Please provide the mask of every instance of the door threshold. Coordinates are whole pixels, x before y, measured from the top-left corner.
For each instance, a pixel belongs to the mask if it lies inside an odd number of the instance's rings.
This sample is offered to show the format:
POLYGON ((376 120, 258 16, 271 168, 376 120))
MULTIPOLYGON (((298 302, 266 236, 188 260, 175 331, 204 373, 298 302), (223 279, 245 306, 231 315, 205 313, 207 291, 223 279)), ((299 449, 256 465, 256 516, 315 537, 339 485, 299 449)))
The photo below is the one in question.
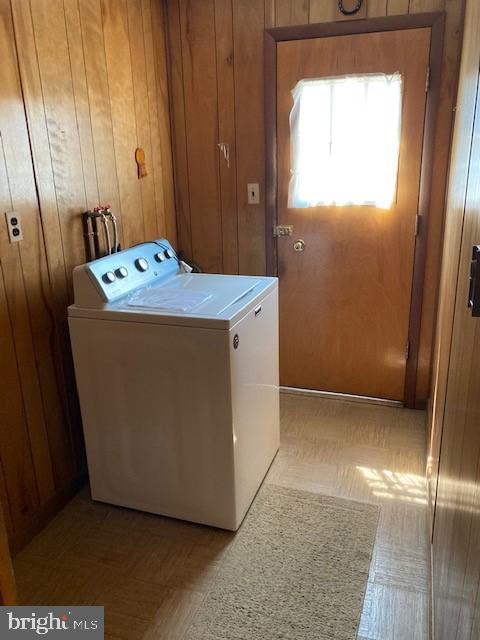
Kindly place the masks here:
POLYGON ((373 397, 332 392, 307 389, 297 388, 284 386, 280 386, 280 392, 286 394, 318 397, 328 399, 367 404, 370 404, 393 407, 402 407, 404 406, 403 402, 387 399, 373 397))

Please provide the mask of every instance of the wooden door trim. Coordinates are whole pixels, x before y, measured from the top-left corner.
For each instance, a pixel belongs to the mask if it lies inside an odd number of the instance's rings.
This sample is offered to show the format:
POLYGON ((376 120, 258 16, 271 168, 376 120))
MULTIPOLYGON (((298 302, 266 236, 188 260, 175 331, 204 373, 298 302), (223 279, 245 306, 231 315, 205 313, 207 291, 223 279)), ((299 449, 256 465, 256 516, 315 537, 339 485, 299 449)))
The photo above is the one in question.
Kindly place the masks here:
POLYGON ((276 243, 272 231, 277 219, 277 131, 276 127, 277 111, 276 95, 277 75, 277 42, 369 33, 431 27, 431 39, 429 60, 430 70, 430 85, 426 101, 418 211, 421 217, 419 232, 416 238, 408 335, 410 350, 406 365, 404 405, 413 408, 416 404, 416 386, 419 351, 423 294, 426 264, 428 219, 429 215, 436 119, 439 102, 445 20, 445 12, 432 12, 428 13, 383 17, 359 20, 280 27, 266 29, 264 34, 265 136, 266 157, 265 162, 265 185, 266 258, 267 274, 278 275, 276 243))

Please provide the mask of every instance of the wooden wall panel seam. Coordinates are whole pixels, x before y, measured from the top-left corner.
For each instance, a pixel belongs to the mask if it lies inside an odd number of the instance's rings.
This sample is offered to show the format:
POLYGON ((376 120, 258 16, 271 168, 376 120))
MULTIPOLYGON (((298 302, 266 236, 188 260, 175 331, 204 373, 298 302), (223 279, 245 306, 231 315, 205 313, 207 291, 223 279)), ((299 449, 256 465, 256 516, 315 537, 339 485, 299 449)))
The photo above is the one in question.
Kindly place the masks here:
MULTIPOLYGON (((20 407, 19 423, 19 433, 12 432, 2 433, 0 445, 0 456, 3 465, 10 467, 10 472, 6 469, 10 478, 6 477, 6 484, 9 494, 8 496, 14 530, 21 525, 25 513, 30 511, 39 501, 38 487, 35 480, 30 443, 26 427, 26 419, 24 405, 20 407), (15 452, 16 456, 22 455, 22 459, 19 468, 11 468, 16 458, 5 455, 4 442, 5 437, 11 438, 15 437, 16 441, 15 452), (28 478, 24 474, 24 450, 25 436, 28 440, 28 459, 30 463, 28 467, 28 478), (33 506, 29 496, 25 496, 25 481, 30 485, 29 490, 34 492, 34 501, 33 506), (20 483, 12 481, 12 477, 19 477, 20 483), (18 498, 18 503, 14 502, 18 498)), ((2 263, 0 261, 0 301, 4 301, 4 312, 13 337, 12 317, 6 294, 7 287, 4 275, 2 263)), ((16 372, 16 382, 12 386, 12 390, 18 389, 19 397, 23 398, 21 387, 16 350, 13 339, 10 346, 16 372)), ((10 376, 14 373, 10 368, 10 376)))
MULTIPOLYGON (((219 218, 220 226, 220 236, 222 240, 221 247, 221 271, 224 272, 225 266, 224 244, 223 242, 225 230, 224 229, 223 219, 224 213, 222 203, 222 191, 221 168, 221 162, 222 160, 219 147, 217 146, 217 195, 220 206, 220 214, 219 218)), ((221 142, 220 135, 219 104, 220 106, 219 79, 217 41, 217 29, 215 7, 215 1, 211 0, 213 15, 213 24, 215 36, 215 45, 214 50, 215 66, 216 88, 217 115, 216 124, 216 141, 217 145, 221 142)))
MULTIPOLYGON (((80 151, 82 162, 86 206, 90 209, 99 203, 99 189, 96 162, 93 145, 93 136, 91 118, 90 102, 87 99, 88 113, 89 139, 91 145, 93 169, 96 190, 94 197, 90 197, 87 190, 86 169, 85 170, 86 159, 82 142, 81 129, 78 112, 78 103, 79 99, 75 88, 75 84, 73 79, 72 50, 73 44, 68 25, 66 4, 67 0, 64 0, 65 22, 65 26, 71 73, 72 77, 72 86, 80 145, 80 151)), ((81 26, 81 18, 77 0, 72 4, 77 11, 79 25, 79 42, 81 50, 81 65, 83 68, 83 74, 85 82, 85 86, 88 96, 88 86, 86 72, 84 53, 83 34, 81 26)))
POLYGON ((123 222, 124 213, 120 191, 120 178, 118 174, 118 167, 116 157, 116 145, 114 131, 112 111, 112 102, 107 60, 106 39, 105 31, 102 0, 98 0, 100 9, 100 15, 102 34, 102 42, 103 54, 105 62, 105 75, 109 108, 111 126, 112 144, 115 160, 117 187, 120 201, 119 216, 122 223, 121 228, 122 232, 121 241, 122 247, 126 247, 126 243, 124 235, 125 232, 123 222))
MULTIPOLYGON (((84 64, 90 121, 92 135, 93 155, 98 188, 98 204, 105 204, 108 199, 117 218, 119 241, 123 246, 122 204, 119 195, 119 183, 117 167, 114 158, 114 152, 113 129, 111 115, 110 94, 108 86, 108 76, 106 68, 106 55, 104 43, 103 23, 101 15, 101 8, 98 0, 92 0, 89 4, 77 0, 79 11, 80 30, 84 64), (101 30, 102 44, 100 48, 103 53, 102 60, 104 64, 105 78, 107 89, 105 93, 105 98, 108 102, 108 114, 97 113, 94 118, 93 105, 96 98, 95 89, 99 92, 99 87, 92 87, 94 78, 91 77, 93 70, 99 77, 102 67, 97 55, 95 55, 95 69, 91 68, 87 61, 86 55, 90 55, 97 38, 88 45, 87 40, 87 16, 81 14, 86 11, 89 5, 92 9, 93 4, 97 6, 97 12, 98 26, 101 30), (94 120, 103 115, 106 116, 107 123, 98 126, 96 131, 94 120), (110 162, 105 162, 109 159, 106 136, 111 145, 112 157, 110 162), (108 192, 108 197, 103 197, 105 188, 108 192), (113 173, 113 185, 111 182, 113 173), (100 134, 102 139, 98 140, 100 134)), ((100 238, 100 245, 105 252, 106 249, 103 238, 100 238)), ((94 24, 89 24, 91 30, 94 24)), ((90 23, 92 16, 90 11, 90 23)))
MULTIPOLYGON (((187 177, 189 174, 188 147, 188 137, 186 119, 186 115, 185 92, 183 84, 184 72, 184 56, 183 49, 184 49, 182 35, 180 7, 180 0, 177 0, 179 24, 179 34, 180 52, 181 60, 182 82, 183 116, 184 120, 183 124, 185 132, 185 148, 187 152, 186 155, 186 163, 187 177)), ((192 223, 191 218, 191 199, 189 181, 188 182, 187 190, 188 196, 189 229, 191 234, 191 227, 192 223)), ((195 259, 192 247, 192 259, 195 259)))
POLYGON ((236 231, 236 272, 238 275, 240 267, 239 244, 239 227, 238 204, 238 194, 237 169, 237 137, 235 124, 236 120, 236 112, 237 106, 235 79, 235 68, 236 62, 234 53, 235 49, 234 40, 234 19, 233 4, 234 0, 231 0, 231 22, 232 44, 232 76, 233 86, 232 90, 233 96, 233 107, 232 111, 233 123, 234 147, 235 152, 234 157, 235 167, 234 188, 236 231))
POLYGON ((218 117, 218 142, 226 142, 229 146, 229 161, 228 166, 219 149, 219 177, 223 254, 223 273, 238 273, 238 229, 237 202, 236 167, 235 101, 233 39, 233 6, 232 1, 214 0, 217 89, 218 117))
MULTIPOLYGON (((44 497, 38 483, 38 475, 39 471, 36 467, 32 447, 31 436, 28 427, 28 417, 26 409, 26 403, 25 392, 22 383, 22 377, 20 374, 19 358, 17 346, 14 339, 13 344, 13 350, 15 357, 19 380, 20 395, 23 401, 22 414, 22 421, 24 425, 25 433, 25 437, 28 441, 29 456, 34 474, 35 482, 36 498, 39 503, 44 497)), ((7 312, 10 322, 12 334, 13 336, 15 330, 12 315, 11 308, 7 297, 6 306, 7 312)), ((2 267, 2 272, 3 286, 5 290, 7 289, 4 275, 2 267)))
POLYGON ((162 179, 162 168, 159 127, 157 107, 156 92, 155 53, 152 32, 152 26, 151 5, 150 0, 142 0, 141 7, 143 26, 143 36, 145 56, 148 108, 150 127, 150 149, 151 157, 150 164, 154 177, 153 184, 155 204, 156 220, 156 238, 163 236, 166 227, 165 212, 165 201, 163 184, 162 179), (155 91, 152 98, 152 83, 155 87, 155 91), (148 16, 146 10, 145 3, 148 7, 148 16), (147 29, 149 28, 148 35, 147 39, 147 29))
POLYGON ((70 83, 72 92, 74 107, 76 124, 79 141, 79 150, 81 161, 83 188, 85 200, 85 211, 88 207, 88 201, 86 184, 84 155, 80 137, 80 129, 78 116, 77 103, 75 92, 75 86, 73 80, 73 74, 72 59, 70 47, 70 41, 68 35, 68 28, 66 16, 66 11, 65 0, 63 0, 64 25, 65 29, 66 42, 68 54, 68 63, 70 70, 70 83))
POLYGON ((156 10, 152 16, 152 29, 155 35, 155 59, 156 97, 159 107, 157 111, 159 118, 160 151, 162 162, 162 181, 164 202, 165 234, 175 247, 177 243, 177 226, 173 174, 173 160, 172 141, 170 128, 169 93, 167 62, 166 19, 164 1, 153 4, 156 10))
POLYGON ((133 90, 131 83, 132 75, 132 62, 130 56, 130 49, 125 46, 124 37, 128 35, 128 12, 125 0, 102 0, 102 21, 107 73, 112 119, 113 138, 116 162, 119 173, 119 190, 120 198, 124 205, 125 212, 122 216, 122 221, 125 246, 140 243, 145 236, 145 229, 141 234, 139 218, 144 221, 141 191, 135 168, 134 151, 138 145, 133 90))
MULTIPOLYGON (((147 168, 147 176, 140 181, 140 199, 142 207, 142 216, 144 233, 144 237, 148 238, 145 213, 145 196, 144 189, 145 185, 144 180, 149 180, 150 176, 147 168)), ((131 0, 128 0, 126 8, 126 15, 129 53, 130 59, 133 63, 134 57, 132 54, 132 30, 129 9, 133 6, 131 0)), ((131 80, 133 103, 134 111, 137 117, 137 104, 139 101, 136 96, 135 87, 135 81, 132 63, 131 65, 131 80)), ((140 147, 145 150, 144 145, 140 143, 139 139, 138 124, 138 120, 135 116, 135 132, 137 144, 137 148, 140 147)), ((143 19, 142 21, 142 28, 143 26, 143 19)), ((146 61, 144 56, 145 65, 146 61)), ((150 131, 150 125, 149 127, 149 133, 150 131)))
POLYGON ((186 132, 185 109, 185 98, 183 84, 183 57, 179 0, 172 0, 166 4, 168 31, 168 45, 167 49, 169 92, 170 100, 170 112, 173 158, 176 209, 177 215, 177 223, 179 235, 179 250, 183 251, 189 258, 194 259, 191 242, 191 218, 190 195, 188 177, 188 142, 186 132), (179 66, 178 75, 175 71, 175 66, 179 66))

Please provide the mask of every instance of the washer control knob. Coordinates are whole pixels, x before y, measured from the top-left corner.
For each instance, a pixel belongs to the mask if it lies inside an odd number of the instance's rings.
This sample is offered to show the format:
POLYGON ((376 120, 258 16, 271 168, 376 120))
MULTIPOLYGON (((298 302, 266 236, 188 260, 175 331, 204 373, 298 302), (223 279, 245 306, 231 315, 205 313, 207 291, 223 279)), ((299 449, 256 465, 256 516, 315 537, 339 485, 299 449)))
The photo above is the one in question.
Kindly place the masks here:
POLYGON ((103 275, 103 279, 107 284, 112 283, 116 280, 116 276, 114 272, 110 271, 108 271, 103 275))
POLYGON ((149 267, 148 261, 144 258, 137 258, 135 261, 135 265, 137 269, 141 272, 145 272, 149 267))
POLYGON ((157 262, 162 262, 165 260, 165 256, 163 252, 159 252, 155 254, 154 257, 157 262))
POLYGON ((168 259, 174 258, 175 256, 175 254, 173 250, 171 249, 166 249, 164 252, 165 257, 168 259))
POLYGON ((122 266, 122 267, 117 268, 115 272, 118 278, 124 279, 123 278, 127 277, 128 273, 128 272, 127 268, 122 266))

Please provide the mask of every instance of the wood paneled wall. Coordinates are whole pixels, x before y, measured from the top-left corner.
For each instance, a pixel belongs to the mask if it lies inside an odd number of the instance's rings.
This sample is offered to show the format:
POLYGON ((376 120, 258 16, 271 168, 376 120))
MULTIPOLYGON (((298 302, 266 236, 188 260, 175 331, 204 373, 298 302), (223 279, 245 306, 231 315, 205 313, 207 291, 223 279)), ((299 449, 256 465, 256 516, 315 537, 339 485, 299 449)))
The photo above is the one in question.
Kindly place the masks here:
POLYGON ((448 191, 446 203, 445 228, 439 302, 437 326, 434 351, 432 383, 433 387, 431 409, 429 418, 430 442, 427 472, 432 534, 433 532, 433 518, 437 487, 437 480, 450 358, 456 288, 459 269, 459 258, 462 236, 469 167, 471 155, 474 120, 477 103, 478 74, 480 55, 480 40, 477 33, 480 26, 480 4, 474 1, 469 3, 465 21, 464 39, 455 122, 455 128, 452 146, 448 191))
POLYGON ((477 640, 480 636, 480 326, 480 318, 472 316, 472 310, 468 306, 472 253, 472 245, 480 244, 480 39, 480 3, 476 0, 467 0, 464 40, 447 204, 446 223, 435 362, 432 446, 430 457, 432 475, 430 481, 431 506, 434 510, 432 550, 433 622, 435 640, 477 640))
MULTIPOLYGON (((337 0, 165 0, 167 6, 170 54, 176 190, 180 248, 207 270, 256 274, 265 274, 264 145, 263 84, 263 30, 270 27, 341 20, 337 0), (247 183, 260 183, 261 204, 252 206, 247 203, 247 183), (217 146, 220 141, 230 144, 230 168, 226 166, 217 146)), ((446 27, 441 96, 434 155, 432 198, 429 216, 429 235, 416 398, 422 406, 429 394, 431 352, 438 287, 445 189, 452 118, 452 107, 456 89, 464 0, 366 0, 357 19, 433 11, 446 11, 446 27)))
POLYGON ((0 356, 0 493, 5 506, 6 522, 12 547, 17 550, 74 485, 84 469, 82 439, 65 311, 72 298, 72 268, 86 260, 80 213, 100 203, 110 202, 119 219, 122 246, 165 235, 175 244, 176 240, 163 4, 160 0, 0 0, 0 356), (3 211, 17 210, 22 216, 24 241, 10 245, 3 211), (148 176, 139 181, 134 156, 136 146, 145 148, 148 176))

